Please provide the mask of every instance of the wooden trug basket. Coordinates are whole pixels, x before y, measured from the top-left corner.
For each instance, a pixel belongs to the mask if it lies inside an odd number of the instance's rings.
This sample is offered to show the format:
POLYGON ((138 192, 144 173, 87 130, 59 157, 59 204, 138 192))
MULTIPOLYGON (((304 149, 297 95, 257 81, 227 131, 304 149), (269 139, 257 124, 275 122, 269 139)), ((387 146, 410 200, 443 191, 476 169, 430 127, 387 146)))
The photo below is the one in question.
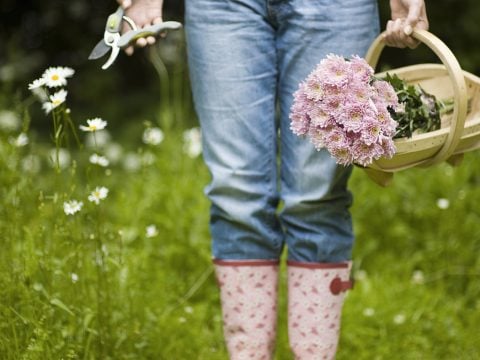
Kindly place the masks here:
MULTIPOLYGON (((414 135, 410 138, 395 139, 396 153, 391 159, 382 158, 375 161, 365 170, 371 179, 380 185, 387 186, 393 179, 393 173, 402 170, 414 167, 426 167, 446 161, 454 165, 459 164, 463 157, 463 153, 480 148, 480 78, 461 69, 460 65, 451 51, 442 41, 428 31, 420 30, 414 30, 412 36, 429 47, 440 59, 443 64, 421 64, 389 70, 388 73, 397 75, 410 84, 419 84, 425 91, 434 95, 441 100, 454 98, 454 112, 441 117, 441 128, 435 131, 414 135)), ((366 55, 366 61, 375 69, 381 53, 385 45, 381 35, 372 44, 366 55)), ((377 73, 376 76, 383 77, 386 73, 377 73)))

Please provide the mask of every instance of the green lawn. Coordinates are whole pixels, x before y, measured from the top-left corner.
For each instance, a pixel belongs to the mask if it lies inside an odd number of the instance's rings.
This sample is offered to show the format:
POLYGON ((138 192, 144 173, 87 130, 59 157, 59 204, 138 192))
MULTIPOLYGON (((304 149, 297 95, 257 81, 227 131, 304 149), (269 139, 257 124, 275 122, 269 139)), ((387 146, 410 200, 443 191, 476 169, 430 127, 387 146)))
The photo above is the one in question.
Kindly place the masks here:
MULTIPOLYGON (((208 203, 202 192, 210 177, 200 158, 191 158, 182 151, 182 128, 166 131, 164 140, 158 147, 141 144, 142 124, 131 125, 128 143, 120 141, 124 152, 118 163, 113 163, 106 169, 87 162, 92 149, 71 150, 71 164, 60 172, 47 165, 49 143, 33 133, 27 146, 17 147, 9 143, 10 133, 0 133, 0 359, 227 359, 223 342, 219 302, 210 259, 208 224, 208 203), (108 196, 97 205, 87 200, 87 196, 97 185, 109 188, 108 196), (80 200, 85 204, 79 213, 69 216, 64 213, 63 202, 72 199, 80 200), (146 226, 156 225, 157 235, 146 237, 146 226), (40 169, 30 165, 40 161, 40 169)), ((460 167, 452 168, 443 164, 427 170, 421 169, 397 174, 393 186, 383 189, 372 182, 357 168, 351 180, 355 201, 353 209, 357 239, 354 256, 356 285, 346 300, 338 359, 480 359, 480 160, 477 153, 468 154, 460 167)), ((277 359, 292 359, 288 346, 286 323, 286 279, 283 271, 280 293, 281 297, 277 359)))

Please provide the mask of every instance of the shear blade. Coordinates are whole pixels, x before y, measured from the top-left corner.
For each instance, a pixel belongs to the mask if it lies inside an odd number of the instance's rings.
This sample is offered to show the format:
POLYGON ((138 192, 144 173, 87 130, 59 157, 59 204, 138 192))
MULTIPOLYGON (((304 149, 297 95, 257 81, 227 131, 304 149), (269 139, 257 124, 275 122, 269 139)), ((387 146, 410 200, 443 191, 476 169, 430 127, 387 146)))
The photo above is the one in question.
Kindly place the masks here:
POLYGON ((120 51, 120 48, 115 46, 115 47, 110 48, 112 49, 110 56, 107 61, 102 67, 103 71, 104 70, 111 66, 116 59, 120 51))
POLYGON ((110 46, 106 45, 105 41, 103 39, 99 41, 90 54, 88 58, 90 60, 98 59, 99 58, 105 55, 111 48, 110 46))

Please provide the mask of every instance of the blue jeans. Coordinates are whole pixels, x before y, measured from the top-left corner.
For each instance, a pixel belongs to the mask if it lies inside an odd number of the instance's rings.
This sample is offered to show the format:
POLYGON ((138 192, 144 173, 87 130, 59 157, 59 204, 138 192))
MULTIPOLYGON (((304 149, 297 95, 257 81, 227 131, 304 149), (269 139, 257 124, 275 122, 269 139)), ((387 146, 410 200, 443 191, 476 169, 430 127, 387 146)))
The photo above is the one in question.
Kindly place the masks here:
POLYGON ((186 0, 186 27, 189 63, 194 99, 202 130, 204 158, 213 179, 205 191, 211 202, 211 227, 213 257, 217 259, 278 259, 285 244, 288 248, 288 260, 307 262, 334 262, 350 260, 354 236, 349 209, 353 199, 346 186, 352 168, 337 165, 327 152, 315 150, 308 140, 295 136, 290 129, 289 113, 293 98, 292 94, 317 63, 330 52, 347 57, 356 54, 362 56, 379 31, 377 3, 372 0, 186 0))

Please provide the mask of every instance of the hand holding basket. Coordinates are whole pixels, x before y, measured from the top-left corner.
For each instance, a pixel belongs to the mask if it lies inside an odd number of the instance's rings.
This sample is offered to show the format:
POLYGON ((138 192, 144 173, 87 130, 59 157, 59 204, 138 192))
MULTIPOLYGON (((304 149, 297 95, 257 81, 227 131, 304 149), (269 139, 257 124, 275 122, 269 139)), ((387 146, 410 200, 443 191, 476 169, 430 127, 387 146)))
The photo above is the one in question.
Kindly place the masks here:
MULTIPOLYGON (((395 141, 397 152, 391 159, 382 158, 373 162, 365 171, 374 181, 383 186, 387 185, 393 178, 394 172, 414 167, 427 167, 445 161, 457 163, 465 152, 480 148, 480 78, 461 69, 457 60, 448 47, 439 39, 428 31, 422 30, 414 30, 412 36, 429 47, 440 59, 443 64, 421 64, 389 70, 388 73, 397 75, 409 84, 418 84, 426 91, 434 95, 439 99, 454 98, 454 109, 452 114, 443 114, 441 128, 435 131, 414 135, 410 138, 402 138, 395 141)), ((367 61, 374 69, 385 45, 381 34, 372 44, 366 55, 367 61)), ((378 73, 377 77, 383 77, 386 73, 378 73)))

